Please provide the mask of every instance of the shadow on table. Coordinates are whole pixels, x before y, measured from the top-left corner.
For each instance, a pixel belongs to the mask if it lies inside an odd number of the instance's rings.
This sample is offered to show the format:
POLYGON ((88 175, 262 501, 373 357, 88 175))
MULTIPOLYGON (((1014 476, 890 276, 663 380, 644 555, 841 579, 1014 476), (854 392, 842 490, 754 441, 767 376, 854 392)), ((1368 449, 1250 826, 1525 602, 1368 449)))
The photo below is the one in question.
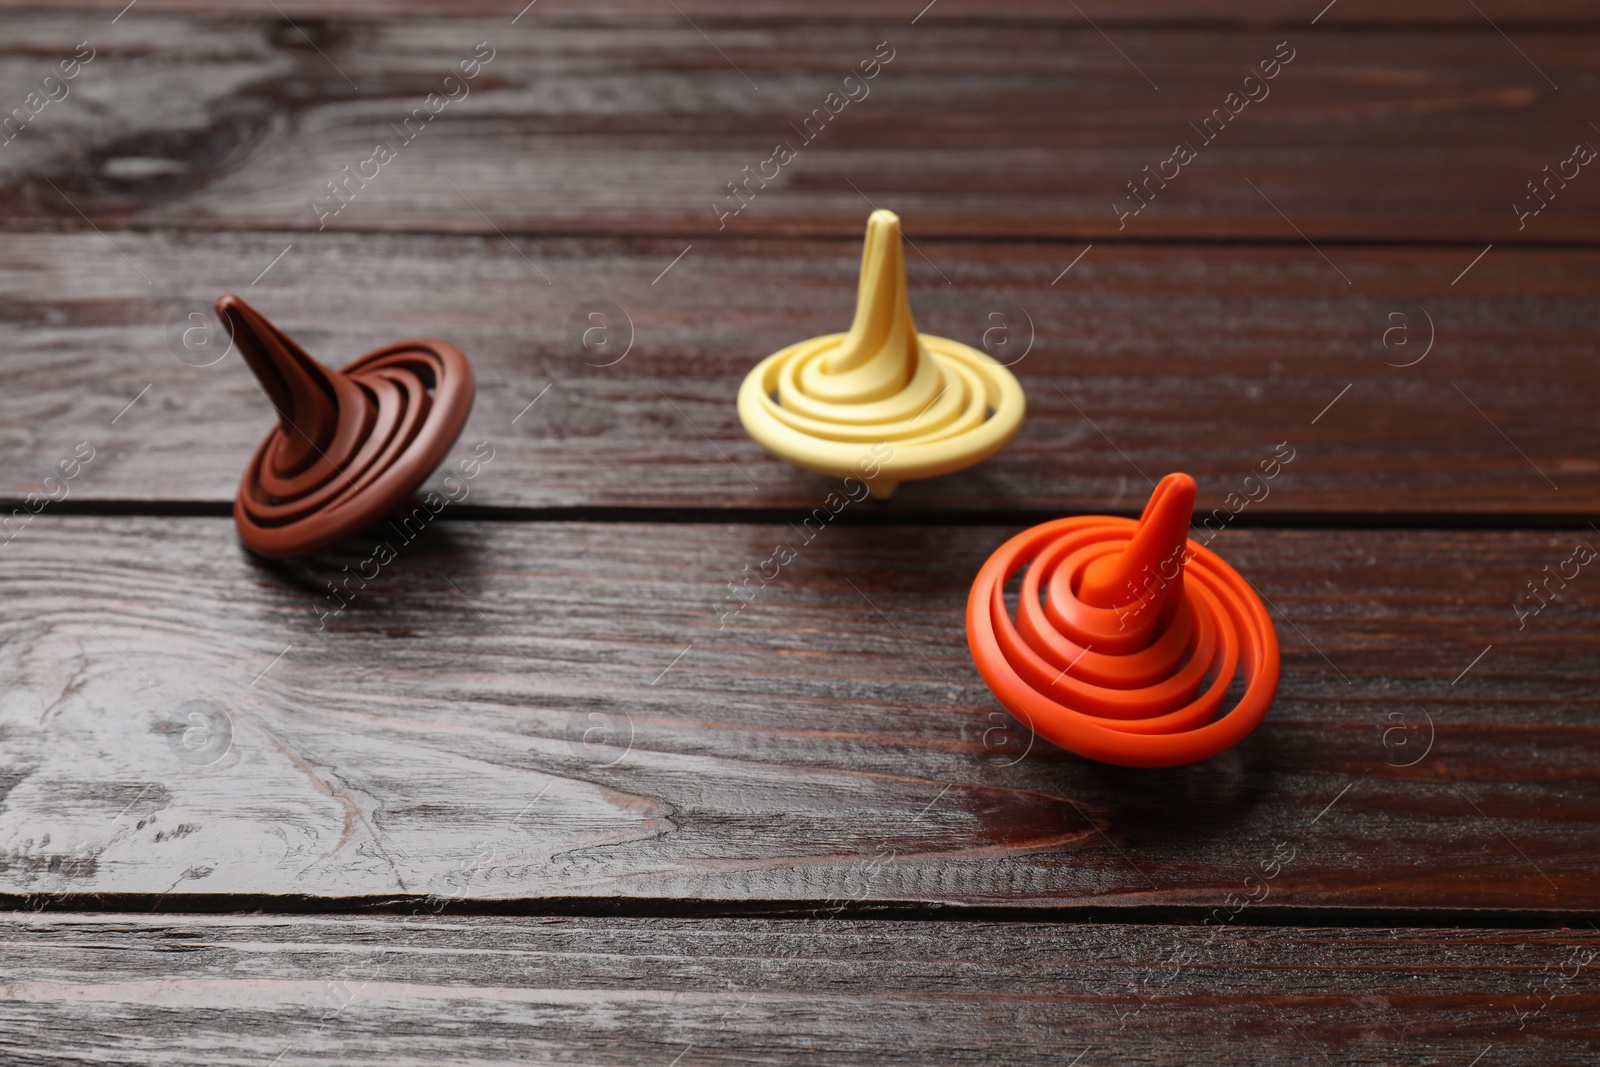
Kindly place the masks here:
POLYGON ((386 522, 327 551, 288 561, 245 554, 264 585, 290 595, 294 601, 307 607, 315 629, 370 612, 394 620, 411 619, 437 608, 441 597, 455 597, 462 592, 462 576, 471 572, 480 554, 471 535, 456 522, 432 522, 418 529, 386 522))
POLYGON ((1056 772, 1063 792, 1103 813, 1110 822, 1107 831, 1137 846, 1157 846, 1182 842, 1193 845, 1231 836, 1267 796, 1276 766, 1270 732, 1257 731, 1231 750, 1201 763, 1177 768, 1151 769, 1125 768, 1062 756, 1068 764, 1056 772))

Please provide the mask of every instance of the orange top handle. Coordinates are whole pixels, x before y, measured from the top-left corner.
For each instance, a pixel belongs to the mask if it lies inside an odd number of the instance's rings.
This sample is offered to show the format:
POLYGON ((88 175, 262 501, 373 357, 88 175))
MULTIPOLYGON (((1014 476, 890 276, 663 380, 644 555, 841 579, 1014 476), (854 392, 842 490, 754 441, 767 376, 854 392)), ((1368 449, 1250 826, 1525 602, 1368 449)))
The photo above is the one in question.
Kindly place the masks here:
POLYGON ((1237 744, 1261 722, 1276 693, 1280 669, 1278 640, 1269 616, 1250 584, 1216 554, 1187 537, 1197 486, 1188 474, 1174 473, 1161 480, 1139 520, 1086 515, 1041 524, 1011 538, 988 559, 973 583, 967 609, 968 642, 978 670, 993 693, 1010 712, 1047 740, 1087 758, 1129 767, 1172 767, 1205 760, 1237 744), (1005 586, 1024 566, 1015 620, 1005 604, 1005 586), (1237 704, 1223 713, 1222 702, 1235 677, 1242 673, 1245 691, 1237 704))

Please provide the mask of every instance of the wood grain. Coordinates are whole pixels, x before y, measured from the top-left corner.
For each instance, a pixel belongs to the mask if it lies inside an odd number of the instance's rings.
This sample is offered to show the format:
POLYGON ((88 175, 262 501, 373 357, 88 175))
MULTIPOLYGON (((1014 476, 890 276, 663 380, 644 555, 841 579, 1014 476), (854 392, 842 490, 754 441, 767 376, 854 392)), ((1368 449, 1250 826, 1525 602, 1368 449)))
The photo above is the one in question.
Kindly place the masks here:
MULTIPOLYGON (((1281 24, 1298 28, 1310 25, 1428 24, 1451 25, 1493 32, 1487 16, 1453 0, 1341 0, 1321 11, 1294 0, 1259 0, 1244 17, 1237 5, 1215 0, 1079 0, 1075 7, 1050 0, 863 0, 817 0, 803 5, 784 0, 673 0, 679 13, 665 12, 656 0, 538 0, 532 5, 501 0, 451 0, 451 16, 481 18, 487 23, 604 23, 622 20, 645 25, 690 19, 712 24, 768 22, 841 21, 920 24, 1013 22, 1083 24, 1086 15, 1103 27, 1157 23, 1233 25, 1281 24)), ((438 18, 441 6, 434 0, 230 0, 229 15, 303 20, 438 18)), ((1580 0, 1498 0, 1489 9, 1495 26, 1514 29, 1530 24, 1593 24, 1597 16, 1592 6, 1580 0)), ((137 0, 140 18, 154 13, 208 15, 217 12, 217 0, 137 0)), ((126 0, 63 0, 50 8, 59 12, 118 14, 127 6, 126 0)), ((43 10, 39 0, 0 0, 0 12, 36 13, 43 10)))
POLYGON ((0 99, 21 102, 48 67, 88 37, 98 53, 62 102, 49 105, 0 155, 0 186, 11 228, 115 226, 624 234, 858 234, 867 198, 915 217, 918 234, 1103 239, 1343 240, 1558 243, 1600 236, 1600 182, 1579 177, 1552 189, 1550 208, 1523 226, 1511 206, 1592 133, 1583 95, 1600 43, 1593 30, 1545 24, 1515 28, 1514 45, 1485 21, 1460 30, 1423 26, 1373 31, 1304 27, 1122 28, 1107 36, 1086 22, 1000 25, 933 22, 910 25, 910 6, 890 22, 719 23, 708 30, 665 9, 645 23, 582 25, 528 20, 219 20, 144 13, 100 26, 79 15, 5 15, 0 34, 0 99), (408 144, 393 131, 482 40, 496 51, 463 100, 449 104, 408 144), (1285 39, 1296 58, 1208 144, 1196 130, 1285 39), (811 141, 795 130, 882 41, 894 60, 811 141), (1134 220, 1118 222, 1126 184, 1169 157, 1180 140, 1200 153, 1134 220), (382 140, 398 151, 337 215, 321 218, 312 205, 346 166, 357 168, 382 140), (783 141, 799 154, 729 222, 716 206, 783 141))
POLYGON ((1593 1062, 1600 1011, 1594 960, 1600 938, 1591 931, 1241 930, 1220 936, 1191 927, 832 921, 419 918, 139 917, 46 914, 0 921, 0 1046, 11 1064, 160 1060, 173 1065, 348 1064, 849 1064, 1188 1065, 1196 1062, 1463 1065, 1488 1051, 1499 1062, 1573 1064, 1593 1062))
POLYGON ((785 526, 437 522, 410 544, 389 532, 398 556, 333 616, 327 583, 371 569, 367 545, 304 566, 264 566, 245 558, 227 520, 39 516, 12 540, 0 579, 0 739, 0 888, 18 902, 179 907, 184 899, 630 900, 842 910, 879 903, 1033 908, 1186 906, 1197 916, 1252 892, 1251 917, 1329 909, 1496 910, 1579 917, 1600 908, 1600 730, 1592 718, 1596 592, 1585 573, 1519 631, 1512 598, 1570 554, 1575 533, 1227 531, 1214 543, 1273 604, 1284 648, 1284 681, 1269 720, 1242 746, 1202 766, 1143 773, 1090 764, 1030 740, 997 706, 969 663, 962 620, 969 579, 1006 529, 828 527, 736 614, 727 589, 798 532, 785 526))
POLYGON ((0 0, 0 118, 85 39, 96 59, 18 134, 0 140, 0 908, 0 1059, 7 1064, 1035 1064, 1581 1064, 1600 1058, 1600 735, 1594 577, 1548 578, 1600 534, 1595 292, 1600 285, 1600 181, 1582 171, 1521 225, 1512 206, 1591 129, 1600 13, 1578 0, 1222 3, 1218 0, 818 0, 500 0, 351 2, 0 0), (1140 508, 1152 477, 1181 468, 1201 479, 1201 514, 1220 506, 1282 441, 1296 457, 1213 543, 1267 598, 1284 647, 1284 679, 1272 714, 1245 744, 1203 765, 1158 773, 1099 767, 1038 742, 1000 709, 970 665, 961 621, 969 579, 1017 520, 1140 508), (268 565, 243 553, 225 513, 267 410, 237 356, 177 340, 220 292, 239 291, 331 365, 407 335, 449 337, 475 360, 478 408, 450 465, 493 449, 465 496, 415 535, 393 525, 310 562, 268 565), (1013 361, 1031 405, 1021 436, 985 466, 857 506, 809 537, 797 524, 834 486, 765 455, 738 427, 731 398, 758 357, 849 321, 863 216, 875 204, 905 217, 918 325, 1013 361), (1283 40, 1296 59, 1137 216, 1116 220, 1126 182, 1165 158, 1283 40), (496 49, 482 76, 334 215, 323 183, 364 160, 481 40, 496 49), (764 160, 880 41, 895 52, 882 74, 734 217, 725 184, 764 160), (772 579, 753 578, 781 542, 799 551, 772 579), (607 344, 579 344, 598 310, 607 344))
MULTIPOLYGON (((859 240, 722 240, 685 242, 281 234, 147 234, 118 231, 101 235, 12 234, 0 252, 0 326, 6 341, 0 393, 0 498, 22 499, 81 441, 99 450, 61 504, 67 508, 143 502, 227 506, 249 455, 272 423, 269 407, 224 336, 179 360, 185 309, 214 324, 209 305, 223 291, 239 292, 330 366, 405 336, 444 336, 473 359, 480 392, 460 450, 490 439, 498 457, 467 503, 488 508, 811 509, 829 484, 768 454, 742 431, 732 402, 742 377, 760 357, 798 339, 847 327, 853 309, 859 240), (612 332, 580 340, 595 307, 612 332)), ((1030 409, 1020 436, 1000 455, 969 472, 904 486, 874 517, 1137 511, 1161 474, 1182 469, 1199 478, 1203 509, 1219 507, 1286 440, 1296 457, 1239 519, 1341 513, 1580 515, 1600 513, 1600 433, 1592 417, 1600 381, 1592 356, 1600 256, 1588 250, 1494 249, 1453 285, 1473 251, 1357 248, 1332 249, 1351 286, 1309 248, 1095 246, 1062 275, 1084 247, 920 240, 908 258, 920 328, 991 349, 1021 376, 1030 409)))

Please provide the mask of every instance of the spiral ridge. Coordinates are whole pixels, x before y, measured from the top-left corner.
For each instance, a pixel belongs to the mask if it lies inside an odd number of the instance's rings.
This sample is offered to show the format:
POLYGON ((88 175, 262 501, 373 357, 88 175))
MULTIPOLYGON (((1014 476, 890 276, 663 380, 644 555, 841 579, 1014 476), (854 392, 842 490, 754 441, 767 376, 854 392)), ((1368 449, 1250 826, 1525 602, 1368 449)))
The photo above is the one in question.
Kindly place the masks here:
POLYGON ((1187 537, 1196 484, 1187 474, 1171 474, 1159 484, 1139 521, 1098 515, 1069 518, 1038 525, 1010 539, 988 559, 973 583, 967 607, 968 643, 982 677, 1002 704, 1035 732, 1063 748, 1096 760, 1131 767, 1171 767, 1207 759, 1238 743, 1260 723, 1275 696, 1279 677, 1279 646, 1269 615, 1248 582, 1217 555, 1187 537), (1006 604, 1005 585, 1024 568, 1014 619, 1006 604), (1243 676, 1244 694, 1230 710, 1221 711, 1228 689, 1238 675, 1243 676))
POLYGON ((320 364, 245 302, 230 294, 218 300, 217 309, 279 416, 279 423, 251 456, 236 496, 233 514, 242 539, 254 552, 273 557, 301 556, 333 546, 385 517, 417 491, 447 454, 464 426, 475 394, 471 366, 456 346, 434 339, 409 340, 371 352, 336 372, 320 364))
POLYGON ((892 212, 877 210, 869 217, 854 321, 850 331, 803 340, 767 357, 748 373, 738 395, 738 412, 747 432, 768 450, 804 468, 837 477, 860 472, 872 446, 876 446, 869 488, 880 499, 889 496, 900 481, 932 477, 969 467, 998 452, 1016 435, 1025 411, 1024 395, 1014 375, 990 356, 953 340, 918 333, 911 315, 899 221, 892 212))

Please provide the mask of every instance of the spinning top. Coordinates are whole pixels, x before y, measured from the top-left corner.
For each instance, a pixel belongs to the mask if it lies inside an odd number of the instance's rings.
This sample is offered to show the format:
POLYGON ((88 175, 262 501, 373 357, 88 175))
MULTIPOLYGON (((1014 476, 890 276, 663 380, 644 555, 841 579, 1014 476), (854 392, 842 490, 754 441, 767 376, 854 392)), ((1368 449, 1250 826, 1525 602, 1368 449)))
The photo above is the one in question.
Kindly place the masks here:
POLYGON ((806 469, 838 477, 873 470, 867 482, 873 497, 888 498, 900 481, 938 476, 971 466, 1000 451, 1019 429, 1026 405, 1016 378, 992 357, 955 341, 917 332, 910 310, 899 221, 894 213, 878 209, 869 216, 854 323, 848 333, 827 335, 796 343, 762 360, 745 378, 738 396, 738 413, 747 432, 770 451, 806 469))
POLYGON ((453 446, 468 417, 474 397, 474 377, 465 356, 450 343, 433 339, 408 340, 371 352, 338 371, 324 367, 241 299, 231 294, 217 299, 216 309, 279 416, 279 423, 252 455, 233 505, 239 536, 251 550, 269 557, 302 556, 328 548, 380 521, 416 492, 453 446))
POLYGON ((1220 557, 1187 537, 1197 485, 1189 475, 1174 472, 1158 484, 1139 520, 1087 515, 1034 526, 1006 542, 986 562, 972 585, 967 612, 968 644, 985 682, 1004 706, 1046 739, 1081 756, 1130 767, 1171 767, 1207 759, 1238 743, 1258 725, 1273 700, 1279 679, 1279 648, 1271 620, 1251 586, 1220 557), (1014 623, 1003 596, 1008 580, 1025 565, 1014 623), (1227 689, 1242 670, 1245 691, 1237 704, 1218 718, 1227 689))

